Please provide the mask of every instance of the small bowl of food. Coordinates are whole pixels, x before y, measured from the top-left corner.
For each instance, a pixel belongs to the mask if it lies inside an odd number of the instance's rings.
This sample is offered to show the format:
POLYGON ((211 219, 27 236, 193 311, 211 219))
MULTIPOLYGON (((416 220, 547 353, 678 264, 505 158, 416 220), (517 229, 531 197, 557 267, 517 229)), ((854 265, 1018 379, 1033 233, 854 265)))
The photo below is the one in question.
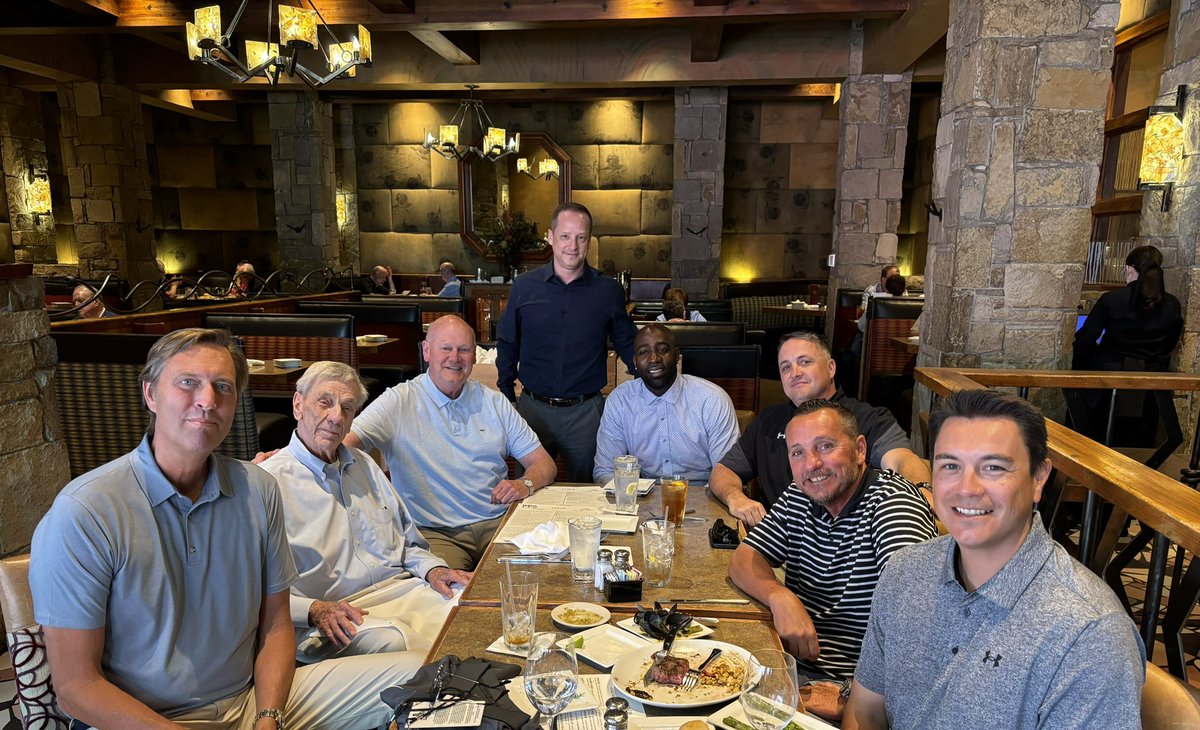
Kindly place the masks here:
POLYGON ((612 616, 606 608, 596 604, 584 602, 570 602, 558 606, 552 610, 551 615, 554 622, 565 628, 573 630, 583 630, 607 623, 612 616))

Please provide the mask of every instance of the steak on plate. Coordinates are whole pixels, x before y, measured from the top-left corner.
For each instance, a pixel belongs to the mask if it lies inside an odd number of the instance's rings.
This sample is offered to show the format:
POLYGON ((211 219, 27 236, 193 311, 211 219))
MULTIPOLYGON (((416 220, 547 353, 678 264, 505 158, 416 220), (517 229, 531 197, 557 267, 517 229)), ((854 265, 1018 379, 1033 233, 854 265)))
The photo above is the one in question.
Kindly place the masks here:
POLYGON ((685 675, 690 668, 689 662, 684 658, 668 656, 652 668, 651 677, 652 681, 668 685, 681 685, 685 675))

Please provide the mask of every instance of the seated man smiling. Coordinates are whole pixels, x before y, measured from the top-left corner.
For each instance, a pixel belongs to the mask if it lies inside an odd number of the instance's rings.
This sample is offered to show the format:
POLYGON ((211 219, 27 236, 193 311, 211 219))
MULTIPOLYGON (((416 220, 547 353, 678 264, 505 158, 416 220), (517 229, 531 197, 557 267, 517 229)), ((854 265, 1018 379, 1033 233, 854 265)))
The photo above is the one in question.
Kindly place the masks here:
POLYGON ((679 353, 673 332, 662 324, 650 324, 639 330, 634 343, 634 361, 641 379, 621 383, 608 397, 599 429, 593 476, 601 484, 612 477, 614 458, 626 454, 638 457, 643 477, 653 478, 678 475, 690 480, 706 480, 713 467, 737 442, 738 430, 732 400, 720 387, 704 379, 679 373, 679 353))

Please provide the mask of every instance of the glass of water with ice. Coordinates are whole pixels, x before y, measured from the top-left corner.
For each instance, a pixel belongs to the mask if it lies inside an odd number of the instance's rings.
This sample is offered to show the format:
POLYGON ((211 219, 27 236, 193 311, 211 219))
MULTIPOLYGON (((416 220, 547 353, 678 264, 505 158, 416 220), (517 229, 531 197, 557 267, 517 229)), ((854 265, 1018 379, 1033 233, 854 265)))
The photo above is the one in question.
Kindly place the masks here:
POLYGON ((615 498, 615 508, 618 513, 637 514, 637 490, 639 485, 640 467, 638 458, 629 454, 613 458, 613 474, 615 498))
POLYGON ((673 565, 675 524, 666 520, 647 520, 641 525, 644 559, 644 580, 650 587, 664 587, 669 584, 673 565))

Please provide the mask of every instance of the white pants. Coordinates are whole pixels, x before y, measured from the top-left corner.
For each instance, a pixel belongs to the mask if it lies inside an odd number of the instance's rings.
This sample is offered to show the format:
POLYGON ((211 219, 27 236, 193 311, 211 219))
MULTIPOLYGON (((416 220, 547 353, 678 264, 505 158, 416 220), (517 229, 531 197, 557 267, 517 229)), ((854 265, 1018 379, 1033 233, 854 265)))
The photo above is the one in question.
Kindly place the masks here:
POLYGON ((368 612, 349 645, 341 649, 324 637, 316 627, 297 630, 297 660, 303 663, 319 662, 330 658, 406 651, 425 656, 444 624, 450 611, 458 603, 461 589, 449 599, 443 597, 420 578, 410 577, 383 582, 344 599, 350 605, 368 612))
MULTIPOLYGON (((284 711, 284 722, 287 727, 308 730, 366 730, 380 727, 390 719, 391 709, 380 700, 380 693, 386 688, 402 684, 412 677, 424 661, 424 652, 399 652, 332 659, 297 668, 284 711)), ((206 730, 252 730, 257 710, 253 686, 238 694, 217 702, 187 711, 170 719, 184 727, 206 730)))

